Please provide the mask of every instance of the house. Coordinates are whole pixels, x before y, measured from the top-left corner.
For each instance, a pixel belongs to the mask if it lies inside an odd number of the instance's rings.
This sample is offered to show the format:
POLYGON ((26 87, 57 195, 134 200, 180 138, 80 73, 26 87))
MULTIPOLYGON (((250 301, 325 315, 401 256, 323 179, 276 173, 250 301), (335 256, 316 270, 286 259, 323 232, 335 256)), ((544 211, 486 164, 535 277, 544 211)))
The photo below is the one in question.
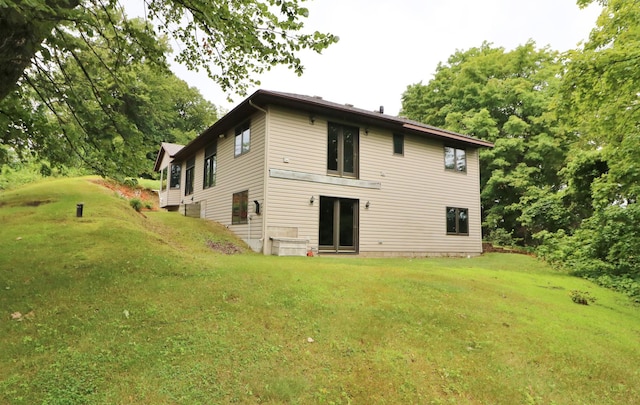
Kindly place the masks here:
POLYGON ((226 225, 256 251, 266 254, 302 255, 310 251, 321 253, 354 253, 370 256, 476 255, 482 252, 479 157, 479 148, 493 146, 488 142, 383 113, 383 109, 371 111, 326 101, 321 98, 259 89, 186 146, 163 144, 154 168, 162 174, 161 206, 178 209, 183 214, 210 219, 226 225))

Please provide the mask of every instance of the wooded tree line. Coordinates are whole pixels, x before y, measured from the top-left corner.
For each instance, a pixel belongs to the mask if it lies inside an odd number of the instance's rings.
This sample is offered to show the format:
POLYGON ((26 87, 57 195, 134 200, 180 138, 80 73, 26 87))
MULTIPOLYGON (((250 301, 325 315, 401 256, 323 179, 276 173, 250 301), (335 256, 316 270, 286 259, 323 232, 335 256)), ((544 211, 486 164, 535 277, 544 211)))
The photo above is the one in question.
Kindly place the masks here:
MULTIPOLYGON (((499 244, 516 244, 532 248, 552 262, 605 284, 620 288, 640 298, 640 209, 638 202, 640 187, 640 4, 637 0, 602 0, 603 11, 588 39, 580 48, 562 54, 529 42, 509 52, 486 43, 479 47, 457 52, 438 67, 433 79, 428 82, 409 85, 403 96, 402 114, 410 118, 494 142, 496 147, 481 151, 481 199, 483 210, 483 231, 486 238, 499 244)), ((593 1, 581 0, 578 5, 585 6, 593 1)))

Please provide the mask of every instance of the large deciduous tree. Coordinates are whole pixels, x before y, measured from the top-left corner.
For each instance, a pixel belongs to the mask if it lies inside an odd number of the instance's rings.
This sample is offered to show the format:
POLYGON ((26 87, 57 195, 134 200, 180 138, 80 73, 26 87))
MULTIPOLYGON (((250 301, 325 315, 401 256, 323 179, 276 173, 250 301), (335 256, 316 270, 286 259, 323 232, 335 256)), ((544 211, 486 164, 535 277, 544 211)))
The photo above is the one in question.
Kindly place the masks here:
POLYGON ((495 142, 495 148, 481 152, 481 181, 484 231, 486 235, 501 229, 528 244, 532 241, 532 234, 542 229, 563 227, 567 219, 557 211, 563 211, 562 200, 546 197, 563 186, 559 172, 565 158, 568 142, 554 113, 552 103, 559 86, 562 65, 559 54, 546 48, 538 49, 532 41, 509 52, 486 43, 480 47, 457 52, 445 62, 438 65, 434 78, 427 85, 420 83, 409 86, 403 95, 402 113, 410 118, 495 142))
POLYGON ((186 143, 217 119, 215 107, 169 71, 162 57, 168 49, 165 41, 146 29, 144 20, 126 20, 118 9, 97 9, 91 17, 104 21, 100 33, 78 33, 54 26, 50 41, 65 45, 61 47, 46 47, 33 58, 32 64, 21 78, 22 84, 0 102, 0 126, 8 129, 0 137, 3 145, 22 155, 36 155, 55 165, 82 165, 101 175, 114 177, 135 176, 150 172, 159 143, 163 141, 186 143), (135 41, 130 37, 121 34, 121 30, 144 33, 144 41, 135 41), (159 57, 155 59, 146 57, 152 52, 159 57), (117 41, 118 45, 114 50, 112 44, 117 41))
MULTIPOLYGON (((609 165, 608 173, 599 180, 597 195, 605 204, 615 201, 637 202, 640 195, 640 167, 637 163, 640 155, 640 68, 640 3, 636 0, 609 0, 600 2, 605 7, 588 39, 582 48, 569 53, 570 62, 563 83, 563 111, 578 134, 581 149, 599 149, 609 165)), ((586 5, 594 1, 580 0, 579 4, 586 5)))
MULTIPOLYGON (((576 142, 573 146, 567 171, 575 185, 572 201, 584 201, 590 215, 573 234, 542 234, 547 244, 543 254, 578 272, 597 279, 605 284, 618 287, 633 295, 640 301, 640 71, 640 3, 636 0, 608 0, 599 2, 604 8, 587 42, 579 49, 570 52, 562 87, 560 111, 576 134, 576 142)), ((587 5, 594 1, 580 0, 578 4, 587 5)))
MULTIPOLYGON (((193 69, 203 68, 225 90, 245 90, 249 83, 256 83, 251 75, 265 71, 276 65, 287 65, 300 75, 304 68, 297 54, 304 48, 319 52, 338 40, 336 36, 319 32, 305 33, 303 19, 308 17, 308 9, 302 6, 303 0, 143 0, 147 17, 163 33, 181 42, 181 49, 177 56, 178 61, 193 69)), ((113 21, 95 18, 96 13, 103 11, 109 13, 121 8, 118 0, 0 0, 0 66, 0 100, 6 96, 21 76, 25 68, 31 65, 32 59, 40 50, 65 46, 55 34, 55 28, 75 32, 77 36, 99 34, 113 21)), ((118 35, 110 45, 114 51, 127 53, 126 47, 121 50, 122 38, 148 45, 149 35, 124 24, 118 31, 118 35)), ((150 47, 147 56, 155 59, 159 56, 154 47, 150 47)))
POLYGON ((127 20, 118 0, 0 0, 0 128, 0 165, 8 147, 21 153, 43 153, 51 162, 68 163, 75 159, 95 172, 107 176, 132 176, 144 172, 144 160, 152 155, 148 145, 161 141, 186 142, 197 132, 213 122, 215 111, 199 94, 171 75, 167 68, 166 58, 170 51, 167 42, 168 36, 179 43, 176 59, 192 69, 205 69, 222 90, 242 93, 256 80, 254 76, 276 65, 286 65, 300 75, 304 69, 297 55, 303 48, 320 52, 338 39, 334 35, 317 32, 304 33, 303 21, 309 11, 301 5, 305 0, 144 0, 146 16, 144 20, 127 20), (178 111, 180 120, 173 116, 178 111))

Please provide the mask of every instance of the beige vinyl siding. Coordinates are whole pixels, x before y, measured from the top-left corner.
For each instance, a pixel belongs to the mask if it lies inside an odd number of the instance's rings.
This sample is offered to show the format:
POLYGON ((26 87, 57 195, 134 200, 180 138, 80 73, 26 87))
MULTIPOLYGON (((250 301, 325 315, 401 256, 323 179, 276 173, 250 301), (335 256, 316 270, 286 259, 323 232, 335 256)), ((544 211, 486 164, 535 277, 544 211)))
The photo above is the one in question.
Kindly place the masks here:
POLYGON ((250 117, 251 132, 250 151, 234 158, 234 130, 232 129, 226 133, 224 138, 217 138, 217 166, 216 185, 203 190, 204 164, 204 149, 199 150, 196 156, 194 191, 194 200, 202 203, 202 216, 228 226, 235 233, 243 239, 250 242, 255 249, 260 249, 259 241, 262 237, 262 216, 255 215, 255 206, 252 200, 264 201, 264 191, 263 176, 265 149, 265 113, 257 112, 250 117), (244 190, 248 190, 249 207, 248 214, 251 219, 251 235, 249 235, 249 224, 232 225, 232 198, 233 194, 244 190))
POLYGON ((167 170, 167 188, 164 192, 160 191, 159 194, 159 207, 175 206, 180 204, 182 188, 180 189, 170 189, 170 182, 171 172, 170 168, 172 159, 168 153, 164 153, 160 166, 160 171, 162 171, 166 166, 167 170))
POLYGON ((405 135, 404 156, 393 155, 392 134, 370 129, 366 142, 361 142, 361 178, 381 180, 382 189, 370 197, 370 209, 361 209, 367 201, 361 202, 360 221, 360 252, 409 252, 433 254, 460 254, 481 252, 478 150, 467 148, 467 173, 444 171, 444 143, 420 137, 405 135), (446 234, 446 207, 468 208, 470 220, 468 236, 446 234))
POLYGON ((313 124, 310 122, 309 115, 275 107, 270 107, 269 156, 268 167, 296 171, 319 174, 327 174, 326 159, 327 127, 327 120, 316 118, 313 124))
MULTIPOLYGON (((481 253, 481 243, 478 154, 476 149, 467 148, 467 173, 447 172, 444 168, 444 144, 436 140, 405 134, 404 156, 393 155, 393 133, 374 128, 366 128, 351 122, 343 122, 360 128, 359 179, 380 182, 380 189, 375 189, 275 178, 268 178, 268 228, 296 228, 300 237, 309 238, 311 246, 318 247, 319 196, 328 196, 357 199, 360 203, 359 214, 359 253, 366 254, 396 255, 461 254, 481 253), (446 207, 468 208, 470 220, 468 236, 446 235, 446 207), (313 206, 308 202, 312 195, 317 199, 313 206), (367 201, 371 204, 369 209, 364 208, 367 201)), ((270 108, 268 168, 322 175, 326 175, 327 123, 340 121, 317 116, 311 124, 308 114, 277 108, 270 108)))
MULTIPOLYGON (((327 121, 316 117, 315 122, 311 123, 308 114, 295 112, 271 106, 270 110, 269 147, 267 169, 279 169, 307 173, 326 175, 326 159, 327 121)), ((267 177, 267 207, 268 230, 275 229, 279 230, 268 232, 265 239, 267 245, 265 250, 268 254, 271 250, 269 237, 290 235, 281 233, 293 228, 297 237, 309 239, 311 246, 318 247, 319 201, 319 195, 334 195, 339 192, 343 192, 340 187, 315 183, 267 177), (313 194, 316 202, 312 206, 308 201, 313 194)))

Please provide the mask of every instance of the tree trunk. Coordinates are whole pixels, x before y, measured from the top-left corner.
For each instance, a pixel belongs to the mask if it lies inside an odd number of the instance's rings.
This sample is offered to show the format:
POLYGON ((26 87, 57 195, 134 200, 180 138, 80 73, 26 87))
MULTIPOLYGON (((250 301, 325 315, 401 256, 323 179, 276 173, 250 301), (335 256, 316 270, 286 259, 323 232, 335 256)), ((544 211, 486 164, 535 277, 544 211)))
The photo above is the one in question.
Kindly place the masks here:
POLYGON ((26 68, 31 64, 31 60, 41 48, 43 42, 59 22, 65 19, 66 14, 80 4, 80 0, 47 0, 46 5, 42 4, 31 7, 27 6, 13 7, 0 7, 0 100, 4 99, 13 89, 26 68))

